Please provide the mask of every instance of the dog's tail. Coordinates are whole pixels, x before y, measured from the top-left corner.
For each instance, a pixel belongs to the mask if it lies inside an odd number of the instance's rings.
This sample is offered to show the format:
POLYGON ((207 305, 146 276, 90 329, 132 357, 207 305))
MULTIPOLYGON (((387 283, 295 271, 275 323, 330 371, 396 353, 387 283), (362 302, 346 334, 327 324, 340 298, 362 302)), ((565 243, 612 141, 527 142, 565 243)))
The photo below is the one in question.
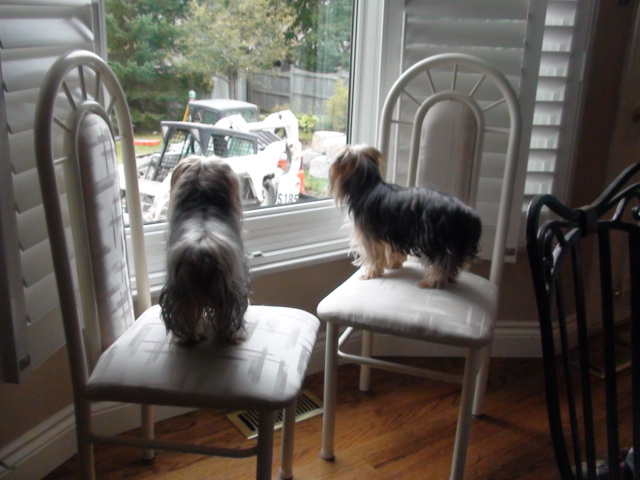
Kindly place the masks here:
POLYGON ((200 339, 204 330, 212 332, 222 341, 233 342, 235 334, 244 326, 243 316, 248 306, 250 280, 247 263, 243 250, 233 243, 233 236, 222 235, 217 232, 209 232, 195 240, 176 242, 168 253, 167 281, 160 295, 159 303, 162 309, 162 316, 166 326, 180 341, 196 341, 200 339))

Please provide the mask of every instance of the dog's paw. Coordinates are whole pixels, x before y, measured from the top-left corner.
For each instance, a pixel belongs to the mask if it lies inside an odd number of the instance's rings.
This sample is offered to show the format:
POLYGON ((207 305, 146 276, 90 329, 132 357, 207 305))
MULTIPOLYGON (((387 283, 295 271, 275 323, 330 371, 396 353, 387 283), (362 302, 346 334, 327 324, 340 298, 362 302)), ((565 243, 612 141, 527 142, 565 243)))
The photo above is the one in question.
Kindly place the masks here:
POLYGON ((362 280, 366 280, 371 279, 378 278, 382 276, 383 270, 364 270, 362 274, 358 277, 362 280))
POLYGON ((388 268, 393 269, 398 269, 402 267, 404 262, 403 261, 402 259, 397 259, 394 261, 389 263, 388 268))
POLYGON ((421 288, 426 288, 439 289, 445 287, 447 284, 447 280, 439 278, 426 278, 416 284, 421 288))
POLYGON ((394 252, 388 248, 385 253, 386 263, 387 268, 394 269, 398 269, 402 267, 407 257, 402 254, 394 252))

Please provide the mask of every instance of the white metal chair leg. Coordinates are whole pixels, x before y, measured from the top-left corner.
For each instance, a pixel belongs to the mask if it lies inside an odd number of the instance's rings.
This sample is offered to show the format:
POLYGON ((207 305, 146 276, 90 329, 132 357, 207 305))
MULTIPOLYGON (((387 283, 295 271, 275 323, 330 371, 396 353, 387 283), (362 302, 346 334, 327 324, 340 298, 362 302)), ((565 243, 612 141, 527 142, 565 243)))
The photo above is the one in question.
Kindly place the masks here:
POLYGON ((257 461, 256 474, 256 480, 271 480, 271 475, 273 451, 273 436, 275 420, 275 413, 272 411, 264 411, 259 413, 258 428, 257 461))
MULTIPOLYGON (((153 407, 149 405, 141 405, 141 426, 143 438, 150 440, 154 438, 154 422, 153 407)), ((144 448, 141 453, 141 457, 144 462, 153 462, 155 458, 155 451, 150 448, 144 448)))
POLYGON ((464 475, 472 416, 472 411, 476 385, 477 376, 481 354, 481 350, 475 349, 469 349, 467 356, 465 367, 462 390, 460 407, 452 462, 452 468, 450 480, 459 480, 463 479, 464 475))
MULTIPOLYGON (((372 356, 373 342, 373 332, 364 330, 362 333, 362 340, 361 353, 362 357, 366 357, 370 358, 372 356)), ((360 373, 359 390, 362 392, 367 392, 370 390, 370 386, 371 366, 361 365, 360 368, 360 373)))
POLYGON ((293 466, 294 438, 295 430, 296 402, 284 409, 282 432, 281 463, 279 474, 279 480, 289 480, 293 478, 293 466))
POLYGON ((324 399, 323 428, 321 458, 328 460, 334 460, 335 409, 336 399, 338 337, 339 327, 331 322, 327 322, 326 337, 325 371, 324 386, 324 399))
POLYGON ((479 416, 483 414, 484 410, 484 399, 486 391, 491 353, 491 347, 487 346, 481 350, 480 357, 480 363, 476 381, 475 394, 472 413, 475 416, 479 416))

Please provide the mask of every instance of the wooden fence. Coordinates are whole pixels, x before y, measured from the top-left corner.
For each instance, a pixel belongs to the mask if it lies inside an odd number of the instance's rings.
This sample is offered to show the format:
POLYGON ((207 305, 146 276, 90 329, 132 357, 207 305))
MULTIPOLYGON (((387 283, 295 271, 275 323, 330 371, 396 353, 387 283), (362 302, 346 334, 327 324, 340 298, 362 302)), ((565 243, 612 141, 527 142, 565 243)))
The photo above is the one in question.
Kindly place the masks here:
POLYGON ((319 118, 327 115, 327 100, 333 96, 338 81, 348 82, 348 74, 326 74, 309 72, 293 67, 287 72, 278 72, 254 74, 249 81, 248 92, 248 101, 258 105, 263 112, 271 112, 286 107, 297 113, 316 114, 319 118))

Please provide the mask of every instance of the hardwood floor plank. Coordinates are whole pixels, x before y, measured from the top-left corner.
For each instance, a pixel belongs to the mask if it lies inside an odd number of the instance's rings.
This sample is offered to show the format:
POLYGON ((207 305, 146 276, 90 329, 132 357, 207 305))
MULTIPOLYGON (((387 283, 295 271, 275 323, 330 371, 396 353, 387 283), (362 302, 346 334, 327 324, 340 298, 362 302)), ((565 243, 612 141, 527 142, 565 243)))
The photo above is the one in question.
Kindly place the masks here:
MULTIPOLYGON (((377 480, 447 479, 449 474, 459 403, 460 387, 381 371, 373 371, 371 393, 360 393, 357 388, 357 366, 340 366, 338 380, 338 397, 335 445, 337 458, 332 463, 319 458, 323 417, 319 416, 297 423, 294 471, 296 480, 377 480)), ((470 480, 549 480, 558 478, 547 427, 541 359, 492 359, 484 415, 472 423, 466 478, 470 480)), ((97 475, 99 480, 122 479, 194 480, 205 479, 249 479, 254 477, 255 459, 223 459, 159 451, 153 465, 142 465, 135 449, 102 445, 96 447, 97 475)), ((228 445, 250 445, 244 437, 223 415, 204 411, 198 411, 158 423, 157 434, 173 440, 224 443, 228 445)), ((414 364, 441 367, 448 371, 459 371, 464 363, 458 359, 413 359, 414 364)), ((76 477, 76 461, 73 457, 43 480, 69 480, 76 477)), ((322 399, 322 373, 308 377, 306 388, 322 399)), ((274 438, 274 459, 273 478, 277 478, 281 434, 277 431, 274 438)))

